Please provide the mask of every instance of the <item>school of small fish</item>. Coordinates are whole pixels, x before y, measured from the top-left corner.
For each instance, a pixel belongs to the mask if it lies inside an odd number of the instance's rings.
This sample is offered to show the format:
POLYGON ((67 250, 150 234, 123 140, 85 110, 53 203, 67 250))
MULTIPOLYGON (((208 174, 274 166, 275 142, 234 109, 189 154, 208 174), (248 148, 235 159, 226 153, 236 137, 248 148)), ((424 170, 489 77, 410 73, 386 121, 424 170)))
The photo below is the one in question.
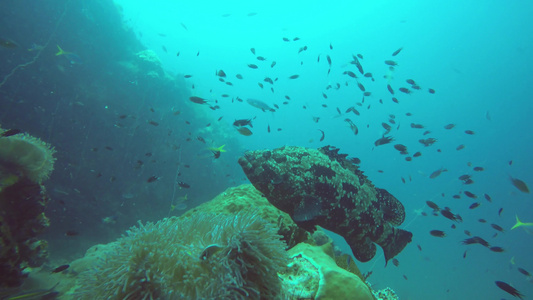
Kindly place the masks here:
MULTIPOLYGON (((355 68, 351 70, 343 70, 342 74, 347 76, 345 81, 326 85, 323 93, 317 96, 315 101, 323 100, 327 101, 331 98, 330 89, 350 88, 361 93, 360 100, 353 105, 353 101, 345 101, 349 108, 336 107, 337 117, 343 116, 345 126, 339 125, 339 131, 349 129, 354 136, 358 136, 361 131, 369 129, 369 124, 363 124, 357 119, 363 114, 365 109, 370 112, 372 105, 381 105, 388 101, 401 105, 402 99, 424 90, 430 95, 436 94, 435 88, 423 88, 415 79, 406 79, 403 84, 394 81, 392 75, 396 69, 400 67, 399 60, 403 51, 408 51, 401 47, 391 53, 391 59, 385 59, 384 64, 388 73, 383 77, 387 79, 387 84, 383 88, 388 94, 390 101, 386 97, 376 100, 373 95, 376 95, 364 85, 367 80, 375 81, 374 74, 364 70, 362 54, 354 54, 351 61, 343 62, 355 68)), ((412 122, 407 128, 414 131, 413 134, 420 134, 419 145, 412 151, 405 144, 396 142, 395 132, 400 131, 400 124, 397 120, 396 115, 391 113, 381 124, 385 132, 376 137, 373 147, 393 147, 408 162, 423 156, 424 151, 435 150, 440 153, 448 145, 442 145, 436 150, 434 145, 439 145, 439 138, 431 132, 438 129, 420 123, 412 122)), ((459 176, 458 180, 465 187, 450 197, 459 200, 463 196, 474 201, 465 206, 471 210, 477 209, 483 205, 490 205, 492 199, 486 192, 479 196, 465 188, 474 184, 474 173, 486 171, 484 166, 474 166, 469 162, 470 173, 459 176), (477 199, 485 199, 486 203, 477 199)), ((434 202, 428 200, 426 205, 432 209, 432 215, 441 216, 452 221, 451 228, 455 230, 464 219, 449 207, 441 207, 434 202)), ((273 78, 266 74, 263 81, 256 83, 261 89, 265 88, 265 83, 269 83, 272 93, 275 93, 274 87, 278 80, 287 80, 292 81, 303 80, 304 74, 292 74, 273 78)), ((251 52, 260 63, 248 63, 248 67, 257 71, 271 69, 276 65, 276 61, 272 60, 271 64, 263 64, 269 60, 262 56, 257 56, 259 48, 251 47, 251 52)), ((246 99, 246 103, 262 111, 275 113, 283 108, 274 103, 270 103, 257 99, 246 99)), ((484 239, 478 236, 473 236, 462 241, 463 245, 479 244, 496 253, 504 252, 505 248, 498 246, 492 246, 484 239)), ((240 120, 236 120, 233 124, 238 133, 244 136, 252 136, 251 117, 240 120)), ((317 58, 316 63, 321 64, 321 57, 325 56, 327 64, 327 76, 336 71, 337 66, 333 62, 333 45, 329 44, 330 53, 320 53, 317 58)), ((517 178, 509 176, 509 183, 520 192, 529 194, 529 188, 525 182, 517 178)), ((444 173, 451 173, 455 172, 443 166, 437 170, 429 170, 428 180, 440 180, 444 173)), ((497 281, 496 285, 507 293, 520 298, 521 294, 509 285, 501 281, 497 281)), ((454 134, 461 134, 456 130, 460 127, 455 123, 444 123, 441 128, 454 134)), ((444 230, 435 229, 429 231, 430 235, 440 238, 444 238, 448 236, 444 230)), ((232 85, 226 78, 226 73, 219 70, 216 74, 220 81, 228 85, 232 85)), ((506 231, 499 225, 491 222, 490 226, 496 231, 493 238, 506 231)), ((200 104, 205 104, 207 100, 193 95, 190 101, 200 104)), ((289 105, 296 102, 288 95, 284 95, 283 105, 289 105)), ((283 41, 288 43, 301 42, 299 37, 292 38, 282 37, 283 41)), ((327 131, 320 129, 319 142, 323 142, 327 137, 327 131)), ((299 54, 310 49, 304 45, 293 49, 299 54)), ((477 132, 470 129, 463 129, 464 134, 468 136, 475 136, 477 132)), ((464 150, 466 144, 453 145, 456 151, 464 150)), ((231 102, 244 102, 240 96, 234 95, 231 102)), ((312 122, 319 123, 323 116, 313 116, 312 122)), ((401 181, 405 184, 413 178, 408 174, 408 181, 402 176, 401 181)), ((208 101, 222 105, 222 100, 212 99, 208 101)), ((320 105, 327 109, 331 102, 325 102, 320 105)), ((518 227, 525 226, 530 223, 521 223, 517 218, 518 227)), ((523 269, 518 268, 522 274, 530 274, 523 269)), ((268 124, 267 133, 271 133, 271 124, 268 124)), ((242 75, 234 74, 237 79, 242 80, 242 75)), ((503 209, 499 207, 498 215, 500 218, 503 209)), ((399 261, 395 258, 394 265, 399 267, 399 261)), ((412 117, 412 113, 406 112, 406 117, 412 117)), ((423 217, 428 214, 422 211, 423 217)), ((228 98, 227 94, 220 97, 228 98)), ((307 104, 301 107, 307 109, 307 104)), ((467 257, 465 250, 463 258, 467 257)), ((470 232, 465 230, 469 237, 470 232)), ((423 249, 418 245, 419 251, 423 249)))
MULTIPOLYGON (((335 134, 343 134, 351 138, 356 138, 364 131, 377 131, 361 121, 361 115, 372 114, 372 107, 392 103, 397 107, 417 93, 426 93, 429 97, 437 93, 435 89, 427 87, 411 78, 401 81, 395 80, 393 76, 397 68, 403 68, 401 54, 410 50, 400 47, 383 60, 383 69, 376 72, 368 72, 363 65, 364 57, 361 53, 352 54, 351 60, 336 61, 333 46, 330 42, 327 53, 319 53, 315 63, 324 67, 325 74, 337 73, 343 75, 344 81, 325 84, 323 92, 312 101, 318 102, 324 109, 332 105, 333 91, 341 89, 349 89, 352 94, 358 94, 358 99, 345 99, 343 108, 340 104, 332 118, 342 117, 335 134), (372 91, 375 75, 382 71, 387 82, 382 86, 382 91, 372 91)), ((236 133, 246 137, 252 136, 257 129, 251 123, 262 114, 275 114, 288 105, 300 105, 304 111, 312 102, 298 103, 297 97, 285 94, 279 94, 275 87, 281 80, 286 84, 297 83, 307 79, 306 74, 291 73, 274 77, 270 71, 281 64, 268 55, 262 56, 259 48, 250 47, 251 58, 249 62, 242 65, 242 73, 247 69, 253 72, 263 72, 261 81, 247 84, 256 88, 270 90, 279 103, 246 97, 237 91, 233 93, 216 94, 216 87, 210 90, 210 96, 197 91, 194 84, 190 85, 191 93, 186 102, 215 111, 223 106, 241 103, 256 108, 259 116, 249 116, 229 121, 236 133)), ((440 143, 438 133, 443 134, 465 135, 470 138, 475 137, 479 132, 467 128, 460 129, 460 125, 452 122, 443 123, 439 129, 413 121, 402 127, 396 114, 390 113, 387 118, 378 121, 383 131, 375 136, 375 141, 366 146, 373 149, 387 147, 395 150, 406 162, 423 159, 424 151, 461 151, 467 147, 467 142, 456 145, 445 145, 440 143), (410 146, 399 138, 398 131, 403 130, 410 130, 412 135, 417 136, 418 143, 410 146)), ((476 166, 468 163, 469 172, 454 178, 456 171, 443 166, 435 170, 426 170, 428 175, 424 176, 429 180, 438 181, 445 177, 460 181, 463 188, 449 197, 443 194, 443 198, 470 200, 464 207, 473 210, 490 205, 494 200, 486 192, 470 188, 475 182, 475 173, 484 172, 485 166, 476 166)), ((451 231, 459 227, 463 222, 463 218, 448 206, 442 206, 432 201, 426 201, 426 206, 432 211, 428 214, 449 219, 451 231)), ((506 252, 504 247, 491 245, 487 240, 479 236, 472 236, 469 230, 464 230, 467 238, 459 242, 466 247, 474 247, 478 244, 495 253, 506 252)), ((280 37, 286 43, 287 51, 293 51, 300 55, 309 54, 313 49, 305 45, 303 39, 296 37, 280 37)), ((229 78, 234 78, 241 82, 247 82, 243 74, 227 72, 215 65, 214 77, 225 86, 235 86, 229 78)), ((509 175, 506 181, 520 193, 530 193, 527 183, 520 179, 509 175)), ((495 281, 496 286, 511 295, 522 299, 523 295, 512 286, 502 281, 495 281)), ((488 223, 495 231, 492 239, 505 233, 504 228, 497 224, 479 218, 479 223, 488 223)), ((428 234, 439 239, 449 239, 449 234, 443 229, 431 229, 428 234)), ((8 39, 0 38, 0 46, 7 48, 16 48, 17 44, 8 39)), ((323 128, 316 133, 319 142, 325 142, 329 133, 323 128)), ((210 148, 214 159, 218 159, 224 151, 222 146, 217 148, 210 148)), ((145 124, 152 126, 153 130, 160 130, 160 122, 146 119, 145 124)), ((524 223, 520 221, 517 214, 514 228, 533 226, 533 223, 524 223)), ((193 188, 187 183, 178 180, 176 176, 175 185, 181 189, 193 188)), ((155 174, 146 179, 146 183, 155 185, 161 178, 155 174)), ((316 124, 328 116, 321 115, 309 118, 309 123, 316 124)), ((185 142, 198 141, 206 145, 205 137, 198 136, 188 138, 185 142)), ((195 74, 190 73, 182 75, 187 83, 195 80, 195 74)), ((20 133, 20 130, 14 129, 3 133, 0 138, 20 133)), ((412 175, 401 176, 402 183, 407 184, 412 181, 412 175)), ((145 162, 139 159, 133 166, 135 170, 142 168, 145 162)), ((531 279, 531 274, 519 266, 518 272, 531 279)), ((137 117, 125 114, 118 116, 119 121, 137 117)), ((57 267, 51 272, 61 272, 67 269, 68 265, 57 267)), ((64 234, 70 237, 78 235, 77 231, 69 230, 64 234)), ((208 249, 216 252, 216 247, 208 248, 202 256, 209 257, 208 249)), ((180 110, 173 108, 172 115, 177 116, 181 114, 180 110)), ((392 265, 399 267, 401 262, 395 258, 392 265)), ((269 134, 273 134, 269 123, 265 131, 269 134)), ((497 213, 498 217, 502 216, 503 208, 498 208, 497 213)), ((413 118, 413 113, 407 112, 404 117, 413 118)), ((454 202, 446 205, 464 205, 460 202, 454 202)), ((106 145, 105 150, 113 151, 112 147, 106 145)), ((360 158, 353 158, 354 162, 360 163, 360 158)), ((162 49, 166 54, 168 50, 163 44, 162 49)), ((180 52, 176 52, 177 59, 181 59, 180 52)), ((463 253, 463 259, 467 258, 467 250, 463 253)), ((97 152, 99 148, 92 148, 92 152, 97 152)), ((153 153, 146 153, 146 157, 151 157, 153 153)), ((224 116, 219 116, 217 121, 221 121, 224 116)), ((189 168, 187 164, 182 164, 183 168, 189 168)), ((185 25, 181 23, 182 28, 188 30, 185 25)), ((417 245, 420 252, 423 246, 417 245)), ((188 126, 191 121, 184 121, 188 126)), ((422 216, 429 215, 423 211, 422 216)), ((304 119, 298 122, 303 125, 304 119)), ((199 50, 195 56, 201 55, 199 50)), ((108 179, 113 182, 115 177, 108 179)), ((277 128, 278 133, 283 128, 277 128)), ((174 146, 177 150, 181 146, 174 146)))
MULTIPOLYGON (((316 63, 321 65, 325 56, 327 76, 336 71, 345 76, 345 82, 328 83, 314 101, 325 101, 319 105, 327 109, 332 103, 330 90, 349 89, 360 94, 360 101, 346 100, 346 108, 336 107, 337 115, 332 117, 341 117, 345 125, 339 124, 337 134, 344 131, 346 135, 358 136, 361 132, 370 128, 370 124, 360 123, 361 115, 371 113, 371 106, 385 104, 387 100, 399 106, 415 93, 425 92, 430 95, 436 94, 435 89, 422 86, 418 81, 410 78, 400 82, 395 81, 393 76, 397 68, 401 68, 401 54, 408 50, 401 47, 391 53, 391 57, 383 59, 386 83, 383 87, 384 92, 372 91, 365 85, 369 81, 374 82, 376 73, 370 72, 363 67, 364 55, 354 53, 351 60, 339 62, 334 61, 333 45, 329 43, 329 53, 319 53, 316 63), (349 66, 342 70, 337 69, 341 63, 349 66), (374 98, 381 93, 384 97, 378 99, 374 98)), ((419 135, 418 145, 408 147, 405 142, 397 141, 396 134, 400 129, 399 118, 391 112, 386 119, 379 122, 384 130, 369 147, 393 147, 405 161, 420 159, 425 151, 443 152, 447 145, 439 143, 439 137, 432 132, 439 132, 439 128, 432 128, 424 124, 412 122, 401 130, 412 130, 414 135, 419 135)), ((273 94, 278 94, 274 88, 278 81, 298 82, 306 79, 306 74, 288 74, 284 76, 273 77, 271 70, 277 64, 273 57, 257 55, 261 49, 251 46, 250 51, 256 59, 242 66, 258 72, 264 72, 264 79, 256 84, 261 89, 269 88, 273 94)), ((279 104, 238 95, 236 90, 235 95, 223 94, 206 99, 202 95, 192 96, 188 99, 195 104, 208 105, 214 111, 222 105, 230 105, 237 102, 244 102, 264 113, 269 112, 274 114, 284 108, 279 104), (231 102, 223 99, 231 98, 231 102)), ((471 171, 457 178, 464 188, 451 195, 450 199, 471 199, 475 201, 466 204, 466 208, 473 210, 493 202, 488 193, 476 193, 466 188, 474 184, 474 173, 486 171, 484 166, 473 166, 470 162, 468 166, 471 171)), ((441 207, 434 202, 427 200, 426 204, 435 216, 441 216, 451 221, 451 229, 455 229, 463 222, 463 218, 449 207, 441 207)), ((490 245, 486 240, 478 236, 470 236, 470 231, 464 230, 469 237, 461 242, 465 246, 479 244, 496 253, 505 252, 503 247, 490 245)), ((236 120, 232 124, 239 135, 252 136, 252 121, 255 116, 236 120)), ((298 54, 312 50, 298 37, 283 37, 282 41, 289 45, 297 43, 296 47, 289 47, 287 51, 294 51, 298 54)), ((438 181, 443 177, 453 176, 454 171, 443 166, 435 170, 428 170, 427 179, 438 181)), ((240 81, 245 79, 240 73, 230 74, 220 69, 214 73, 219 81, 225 85, 234 86, 228 79, 232 76, 240 81)), ((509 176, 509 183, 520 192, 529 194, 529 188, 525 182, 517 178, 509 176)), ((443 130, 459 136, 459 125, 451 122, 440 125, 443 130)), ((498 287, 514 296, 521 297, 520 293, 502 281, 496 281, 498 287)), ((289 95, 280 95, 283 105, 294 105, 297 101, 289 95)), ((431 236, 441 238, 449 236, 444 230, 434 229, 429 231, 431 236)), ((318 141, 323 142, 328 138, 327 130, 318 129, 318 141)), ((491 222, 490 226, 495 230, 494 237, 506 231, 499 225, 491 222)), ((475 136, 478 132, 467 128, 461 130, 465 136, 475 136)), ((401 176, 401 181, 405 184, 412 181, 412 175, 401 176)), ((460 151, 467 147, 466 143, 452 146, 455 151, 460 151)), ((319 123, 324 116, 313 116, 310 122, 319 123)), ((518 227, 528 225, 519 221, 517 216, 518 227)), ((271 123, 267 127, 267 134, 271 134, 271 123)), ((392 263, 399 267, 399 262, 396 258, 392 263)), ((503 208, 499 208, 497 216, 501 216, 503 208)), ((414 114, 407 112, 405 116, 411 118, 414 114)), ((301 105, 304 111, 310 104, 301 105)), ((359 164, 360 158, 353 158, 359 164)), ((422 216, 427 216, 427 212, 422 212, 422 216)), ((195 92, 193 84, 190 89, 195 92)), ((463 258, 467 257, 465 250, 463 258)), ((418 245, 419 251, 423 249, 418 245)), ((186 78, 193 77, 189 74, 186 78)))

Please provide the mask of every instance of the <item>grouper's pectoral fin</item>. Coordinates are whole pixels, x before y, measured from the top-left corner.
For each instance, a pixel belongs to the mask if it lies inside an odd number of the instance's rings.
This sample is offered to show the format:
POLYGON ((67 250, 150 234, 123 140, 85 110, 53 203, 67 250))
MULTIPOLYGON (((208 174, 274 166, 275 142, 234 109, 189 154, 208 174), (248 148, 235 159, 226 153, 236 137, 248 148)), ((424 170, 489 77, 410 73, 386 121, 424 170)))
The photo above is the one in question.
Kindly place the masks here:
POLYGON ((375 256, 376 252, 376 245, 368 238, 366 237, 361 240, 355 241, 357 242, 349 241, 347 238, 347 241, 351 249, 353 254, 358 261, 363 262, 367 262, 373 258, 375 256))
POLYGON ((401 229, 396 228, 392 228, 392 230, 386 238, 377 243, 380 245, 384 252, 386 263, 395 256, 401 252, 412 239, 412 233, 408 231, 401 229))

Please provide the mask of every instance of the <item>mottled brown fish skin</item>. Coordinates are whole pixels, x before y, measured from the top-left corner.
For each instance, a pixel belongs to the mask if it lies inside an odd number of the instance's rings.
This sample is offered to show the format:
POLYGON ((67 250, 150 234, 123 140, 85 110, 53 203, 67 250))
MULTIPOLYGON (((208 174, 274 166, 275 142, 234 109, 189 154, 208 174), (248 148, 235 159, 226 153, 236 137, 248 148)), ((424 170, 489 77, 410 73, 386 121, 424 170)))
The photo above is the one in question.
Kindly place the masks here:
POLYGON ((318 149, 311 149, 300 147, 284 147, 272 150, 247 151, 238 161, 249 180, 274 206, 290 215, 304 229, 313 231, 317 225, 342 235, 350 246, 354 255, 359 261, 366 262, 373 258, 377 252, 374 242, 383 248, 386 262, 402 251, 412 238, 412 233, 395 227, 400 225, 405 220, 405 212, 402 204, 385 190, 376 188, 356 166, 346 159, 347 155, 339 154, 338 149, 328 146, 318 149), (301 212, 310 210, 315 212, 306 219, 298 219, 301 212))

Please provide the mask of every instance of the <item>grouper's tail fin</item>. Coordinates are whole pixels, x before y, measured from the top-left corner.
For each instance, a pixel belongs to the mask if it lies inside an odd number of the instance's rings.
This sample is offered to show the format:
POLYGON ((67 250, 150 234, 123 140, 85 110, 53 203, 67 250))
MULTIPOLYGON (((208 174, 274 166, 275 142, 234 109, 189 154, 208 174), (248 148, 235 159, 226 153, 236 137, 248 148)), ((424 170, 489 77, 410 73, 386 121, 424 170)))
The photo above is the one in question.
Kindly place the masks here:
POLYGON ((384 242, 380 244, 384 252, 386 263, 391 259, 401 252, 412 239, 412 233, 403 229, 393 228, 392 233, 386 238, 384 242))

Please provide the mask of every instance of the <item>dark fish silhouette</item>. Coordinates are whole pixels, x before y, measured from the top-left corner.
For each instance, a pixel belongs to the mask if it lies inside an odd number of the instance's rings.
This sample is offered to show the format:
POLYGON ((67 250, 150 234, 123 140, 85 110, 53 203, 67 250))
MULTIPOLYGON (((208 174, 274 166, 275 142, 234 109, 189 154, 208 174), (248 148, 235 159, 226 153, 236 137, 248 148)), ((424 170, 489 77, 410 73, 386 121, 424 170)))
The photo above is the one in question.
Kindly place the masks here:
POLYGON ((177 181, 178 186, 181 188, 190 188, 190 185, 184 182, 179 181, 178 183, 177 181))
POLYGON ((393 52, 392 55, 393 56, 395 56, 399 54, 403 48, 404 47, 400 47, 400 48, 393 52))
POLYGON ((383 249, 386 262, 399 254, 412 239, 412 233, 395 227, 400 225, 405 219, 404 207, 398 200, 384 189, 376 188, 358 168, 345 154, 339 154, 339 149, 329 146, 316 149, 311 149, 300 147, 284 147, 272 150, 247 151, 238 161, 249 180, 277 208, 289 214, 298 225, 307 230, 314 231, 317 225, 342 235, 350 246, 355 257, 362 262, 368 261, 376 255, 376 243, 383 249))
POLYGON ((7 137, 15 135, 21 133, 22 131, 18 129, 10 129, 5 131, 0 134, 0 137, 7 137))
POLYGON ((444 232, 440 230, 431 230, 430 233, 432 236, 439 237, 444 237, 446 236, 445 232, 444 232))
POLYGON ((510 179, 513 185, 522 192, 527 193, 529 193, 529 189, 526 183, 521 180, 516 178, 510 177, 510 179))
POLYGON ((51 273, 58 273, 63 271, 69 268, 70 265, 66 264, 64 265, 62 265, 58 267, 51 271, 51 273))
POLYGON ((482 238, 477 236, 476 236, 463 240, 462 243, 464 245, 476 244, 480 244, 488 248, 490 248, 490 246, 488 242, 482 238))
POLYGON ((499 288, 513 296, 519 298, 519 299, 523 299, 524 295, 522 294, 517 290, 508 284, 504 282, 500 281, 495 281, 495 283, 499 288))
POLYGON ((522 268, 518 267, 518 271, 524 275, 528 277, 529 277, 533 276, 526 270, 522 268))
POLYGON ((383 137, 379 139, 374 142, 375 146, 378 146, 390 143, 391 142, 395 139, 394 138, 386 136, 383 136, 383 137))
POLYGON ((206 104, 207 102, 207 100, 200 97, 195 96, 191 96, 190 98, 189 96, 189 100, 194 103, 199 104, 206 104))

